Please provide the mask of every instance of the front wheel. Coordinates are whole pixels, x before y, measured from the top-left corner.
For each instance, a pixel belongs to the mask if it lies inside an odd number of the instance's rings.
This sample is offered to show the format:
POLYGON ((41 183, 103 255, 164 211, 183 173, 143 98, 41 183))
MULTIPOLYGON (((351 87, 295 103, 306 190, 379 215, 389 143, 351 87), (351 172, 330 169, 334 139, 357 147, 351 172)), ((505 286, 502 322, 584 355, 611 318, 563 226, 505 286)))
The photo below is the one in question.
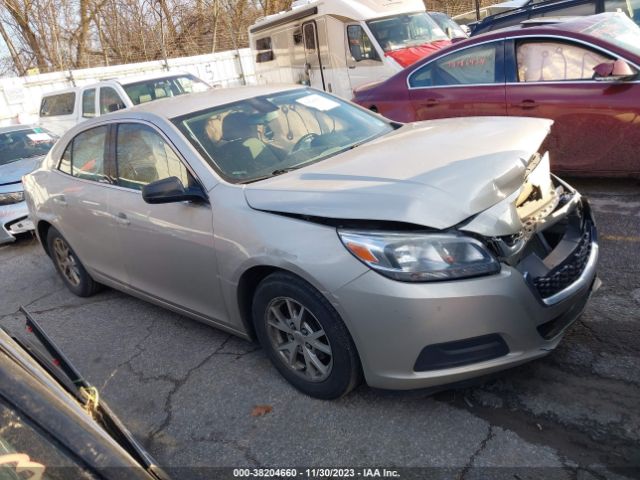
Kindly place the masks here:
POLYGON ((290 383, 303 392, 314 397, 324 399, 333 399, 343 396, 353 389, 361 380, 361 369, 356 349, 347 329, 339 315, 326 299, 315 289, 302 279, 286 273, 275 273, 264 279, 257 288, 253 301, 253 317, 258 339, 276 368, 290 383))

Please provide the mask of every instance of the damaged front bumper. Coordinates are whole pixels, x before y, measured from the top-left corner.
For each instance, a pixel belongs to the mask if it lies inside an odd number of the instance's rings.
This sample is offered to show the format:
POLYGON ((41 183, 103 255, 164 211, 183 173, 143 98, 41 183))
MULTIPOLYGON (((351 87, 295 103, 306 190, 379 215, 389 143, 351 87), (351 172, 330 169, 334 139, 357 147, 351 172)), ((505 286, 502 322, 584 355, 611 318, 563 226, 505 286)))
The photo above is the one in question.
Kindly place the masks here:
MULTIPOLYGON (((0 244, 9 243, 15 241, 15 236, 19 234, 34 230, 34 226, 29 217, 28 207, 26 202, 23 200, 16 203, 0 204, 0 244)), ((4 193, 14 193, 16 190, 16 186, 21 187, 21 183, 0 186, 0 195, 4 193)))
POLYGON ((546 355, 558 345, 565 331, 582 313, 591 294, 600 285, 596 273, 598 250, 596 226, 587 200, 567 184, 553 176, 550 186, 558 196, 551 210, 544 208, 546 201, 530 211, 544 213, 518 233, 485 239, 503 265, 498 275, 456 281, 415 284, 396 282, 370 271, 334 293, 335 304, 350 328, 360 354, 367 382, 373 387, 399 389, 430 387, 457 382, 514 366, 546 355))

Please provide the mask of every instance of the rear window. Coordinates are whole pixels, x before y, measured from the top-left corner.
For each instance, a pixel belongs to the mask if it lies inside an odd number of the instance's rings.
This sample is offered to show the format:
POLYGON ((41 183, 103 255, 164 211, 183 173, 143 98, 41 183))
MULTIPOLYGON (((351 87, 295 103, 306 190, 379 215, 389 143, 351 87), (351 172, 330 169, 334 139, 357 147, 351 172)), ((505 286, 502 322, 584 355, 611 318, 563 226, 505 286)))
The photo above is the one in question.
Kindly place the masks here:
POLYGON ((61 94, 46 96, 42 99, 40 111, 40 116, 42 117, 66 115, 71 115, 74 111, 75 100, 76 96, 75 92, 70 92, 61 94))
POLYGON ((185 94, 205 91, 210 87, 193 75, 179 75, 172 77, 166 77, 158 79, 152 79, 134 83, 124 84, 123 88, 135 106, 136 105, 164 98, 185 94))

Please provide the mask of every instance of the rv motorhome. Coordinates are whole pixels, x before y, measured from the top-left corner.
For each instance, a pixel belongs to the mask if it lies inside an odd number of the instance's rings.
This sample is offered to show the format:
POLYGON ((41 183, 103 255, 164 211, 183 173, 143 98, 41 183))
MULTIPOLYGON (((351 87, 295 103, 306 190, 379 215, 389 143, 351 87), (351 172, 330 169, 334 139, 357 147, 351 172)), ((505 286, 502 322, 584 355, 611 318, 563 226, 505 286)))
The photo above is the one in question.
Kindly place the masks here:
POLYGON ((448 36, 427 13, 422 0, 301 0, 294 2, 291 9, 262 19, 249 28, 250 45, 255 54, 257 83, 301 83, 350 99, 353 89, 363 84, 386 79, 412 63, 450 44, 448 36))

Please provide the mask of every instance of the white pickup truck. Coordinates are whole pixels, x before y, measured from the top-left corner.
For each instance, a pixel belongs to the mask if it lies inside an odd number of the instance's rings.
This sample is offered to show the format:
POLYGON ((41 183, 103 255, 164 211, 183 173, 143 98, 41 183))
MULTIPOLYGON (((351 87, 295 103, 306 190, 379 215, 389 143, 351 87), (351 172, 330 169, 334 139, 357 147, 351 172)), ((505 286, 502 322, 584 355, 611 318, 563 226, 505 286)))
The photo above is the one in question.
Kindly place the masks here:
POLYGON ((89 85, 61 90, 43 95, 40 106, 39 117, 39 124, 43 127, 58 135, 62 135, 65 131, 84 120, 143 103, 169 97, 205 90, 209 88, 208 84, 191 74, 174 72, 159 75, 108 80, 89 85))

